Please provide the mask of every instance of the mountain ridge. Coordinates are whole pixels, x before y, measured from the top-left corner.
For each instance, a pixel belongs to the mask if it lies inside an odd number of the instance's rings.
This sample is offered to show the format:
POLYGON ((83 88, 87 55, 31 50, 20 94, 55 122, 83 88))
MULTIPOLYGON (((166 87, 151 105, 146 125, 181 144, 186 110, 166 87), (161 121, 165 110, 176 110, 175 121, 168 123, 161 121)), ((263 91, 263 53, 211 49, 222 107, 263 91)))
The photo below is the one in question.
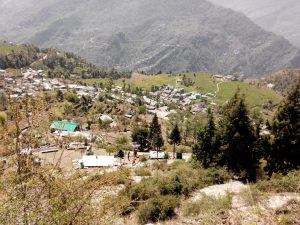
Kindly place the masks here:
MULTIPOLYGON (((5 31, 2 38, 9 37, 14 41, 36 44, 40 47, 53 47, 63 50, 77 53, 91 62, 103 68, 109 68, 113 67, 124 70, 146 71, 152 73, 160 71, 209 71, 215 73, 243 73, 248 76, 269 74, 282 69, 300 66, 300 52, 286 40, 263 30, 242 14, 231 10, 216 6, 204 0, 192 0, 188 2, 180 0, 155 1, 143 0, 125 1, 119 2, 115 0, 107 2, 103 0, 99 1, 92 0, 85 2, 67 0, 62 2, 55 0, 47 1, 40 3, 35 0, 26 0, 27 6, 37 4, 29 12, 25 11, 25 15, 21 16, 9 31, 1 26, 0 31, 5 31)), ((12 0, 9 4, 13 5, 12 0)))
POLYGON ((268 30, 284 37, 290 41, 294 45, 299 48, 300 46, 300 23, 299 25, 300 17, 300 2, 297 0, 286 0, 284 1, 278 0, 228 0, 208 0, 217 5, 218 5, 238 11, 243 13, 250 18, 260 26, 267 30, 268 30))

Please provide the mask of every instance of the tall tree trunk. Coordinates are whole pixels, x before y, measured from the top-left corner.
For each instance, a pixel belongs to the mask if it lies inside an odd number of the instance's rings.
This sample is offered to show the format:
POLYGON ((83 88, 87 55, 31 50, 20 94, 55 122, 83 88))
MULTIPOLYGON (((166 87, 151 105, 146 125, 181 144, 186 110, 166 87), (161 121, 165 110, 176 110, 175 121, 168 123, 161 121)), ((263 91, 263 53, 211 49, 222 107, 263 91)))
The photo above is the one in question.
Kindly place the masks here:
POLYGON ((173 145, 173 159, 175 159, 175 142, 173 145))

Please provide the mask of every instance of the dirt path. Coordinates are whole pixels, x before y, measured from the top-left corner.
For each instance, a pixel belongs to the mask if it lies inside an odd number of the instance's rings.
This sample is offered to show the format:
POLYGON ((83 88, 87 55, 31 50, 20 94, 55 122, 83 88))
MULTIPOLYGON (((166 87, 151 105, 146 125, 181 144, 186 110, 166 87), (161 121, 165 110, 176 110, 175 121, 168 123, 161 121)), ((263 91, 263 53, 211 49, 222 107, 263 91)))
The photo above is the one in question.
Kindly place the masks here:
POLYGON ((225 82, 222 82, 224 81, 217 83, 217 91, 216 89, 215 94, 217 94, 220 90, 219 85, 225 82))

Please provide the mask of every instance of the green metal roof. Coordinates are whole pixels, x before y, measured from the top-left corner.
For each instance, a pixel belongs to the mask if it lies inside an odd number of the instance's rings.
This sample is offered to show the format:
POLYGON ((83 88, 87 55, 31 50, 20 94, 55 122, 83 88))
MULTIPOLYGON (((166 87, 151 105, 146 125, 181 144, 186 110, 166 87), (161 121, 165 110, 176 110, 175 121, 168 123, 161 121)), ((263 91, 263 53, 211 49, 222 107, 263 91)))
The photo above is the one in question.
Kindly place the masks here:
POLYGON ((52 129, 60 130, 65 131, 73 132, 77 129, 76 128, 80 126, 80 124, 76 123, 60 121, 54 121, 50 127, 52 129))

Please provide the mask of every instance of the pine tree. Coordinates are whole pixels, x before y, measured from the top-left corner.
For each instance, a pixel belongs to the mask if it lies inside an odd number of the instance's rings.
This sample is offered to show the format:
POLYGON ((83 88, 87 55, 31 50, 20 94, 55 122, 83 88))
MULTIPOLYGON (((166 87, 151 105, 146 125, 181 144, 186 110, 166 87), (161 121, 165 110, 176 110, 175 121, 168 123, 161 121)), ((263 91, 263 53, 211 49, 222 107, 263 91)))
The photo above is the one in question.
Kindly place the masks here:
POLYGON ((281 103, 274 117, 271 130, 274 137, 274 140, 272 144, 272 148, 269 154, 267 159, 268 163, 266 168, 270 176, 274 172, 281 172, 286 173, 292 169, 298 169, 300 166, 300 80, 289 93, 285 100, 281 103))
POLYGON ((173 158, 175 158, 175 146, 179 144, 181 141, 181 137, 179 129, 177 123, 176 124, 171 132, 170 137, 169 135, 170 143, 171 144, 173 144, 173 158))
POLYGON ((197 142, 198 143, 193 146, 193 153, 196 159, 197 160, 201 162, 204 168, 207 168, 216 158, 218 153, 219 145, 219 144, 216 131, 216 127, 214 121, 213 113, 212 113, 210 108, 209 107, 208 114, 208 121, 205 127, 198 132, 197 142))
POLYGON ((245 100, 244 96, 241 97, 238 90, 228 104, 224 107, 223 112, 222 119, 220 122, 220 131, 221 143, 222 157, 221 164, 226 165, 229 170, 237 174, 242 175, 245 173, 245 177, 253 181, 256 179, 256 170, 258 166, 259 162, 260 156, 256 151, 255 145, 256 141, 255 131, 251 121, 248 115, 249 113, 247 109, 245 104, 245 100))
POLYGON ((161 125, 159 124, 157 115, 155 114, 153 118, 152 123, 150 125, 149 135, 149 139, 152 145, 153 149, 158 151, 164 144, 164 142, 161 131, 161 125))
POLYGON ((145 151, 146 148, 147 150, 148 144, 148 138, 149 132, 147 127, 146 125, 143 127, 139 127, 135 126, 133 129, 132 135, 131 135, 133 143, 134 142, 135 142, 140 145, 139 148, 140 151, 145 151))

